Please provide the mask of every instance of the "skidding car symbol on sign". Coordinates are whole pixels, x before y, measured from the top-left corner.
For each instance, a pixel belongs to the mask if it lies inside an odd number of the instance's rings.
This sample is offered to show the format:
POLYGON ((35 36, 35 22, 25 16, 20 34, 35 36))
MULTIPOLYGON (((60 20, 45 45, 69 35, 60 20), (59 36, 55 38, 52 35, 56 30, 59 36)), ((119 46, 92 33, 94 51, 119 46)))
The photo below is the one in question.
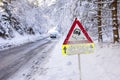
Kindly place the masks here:
POLYGON ((81 33, 80 29, 76 28, 73 33, 73 34, 77 34, 79 36, 81 33))

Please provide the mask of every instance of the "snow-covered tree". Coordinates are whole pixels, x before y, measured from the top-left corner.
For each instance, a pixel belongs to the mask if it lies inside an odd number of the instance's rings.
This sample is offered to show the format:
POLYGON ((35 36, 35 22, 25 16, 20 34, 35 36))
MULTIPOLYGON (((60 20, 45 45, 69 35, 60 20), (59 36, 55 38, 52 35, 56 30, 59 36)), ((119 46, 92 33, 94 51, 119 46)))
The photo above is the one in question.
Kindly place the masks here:
POLYGON ((101 42, 102 42, 103 38, 102 40, 102 23, 101 18, 101 14, 102 2, 101 1, 103 0, 98 0, 98 41, 101 42))
POLYGON ((117 12, 117 0, 113 0, 112 5, 112 16, 113 28, 113 36, 114 42, 119 42, 119 37, 118 24, 118 20, 117 15, 118 17, 117 12))

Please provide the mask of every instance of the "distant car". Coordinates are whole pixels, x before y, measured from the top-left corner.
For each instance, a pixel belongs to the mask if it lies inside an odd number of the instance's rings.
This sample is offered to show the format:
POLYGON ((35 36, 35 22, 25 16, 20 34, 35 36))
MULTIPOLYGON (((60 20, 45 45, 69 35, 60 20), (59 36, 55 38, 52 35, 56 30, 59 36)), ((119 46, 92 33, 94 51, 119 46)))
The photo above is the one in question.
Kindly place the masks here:
POLYGON ((54 30, 50 30, 48 33, 50 38, 58 38, 60 35, 58 31, 54 30))
POLYGON ((50 34, 50 38, 57 38, 57 35, 55 34, 50 34))

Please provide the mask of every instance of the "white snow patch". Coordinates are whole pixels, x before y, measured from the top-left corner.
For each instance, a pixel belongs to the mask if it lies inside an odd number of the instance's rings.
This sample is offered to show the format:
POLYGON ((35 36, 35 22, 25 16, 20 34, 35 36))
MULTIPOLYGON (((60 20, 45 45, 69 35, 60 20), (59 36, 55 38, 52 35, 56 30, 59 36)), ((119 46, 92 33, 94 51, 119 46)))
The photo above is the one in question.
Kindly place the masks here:
MULTIPOLYGON (((81 54, 81 75, 82 80, 115 80, 120 80, 120 61, 120 53, 119 55, 120 49, 120 44, 116 44, 106 43, 102 44, 96 44, 95 48, 95 52, 92 54, 81 54)), ((69 56, 62 56, 61 51, 61 46, 64 39, 62 36, 63 39, 60 40, 56 45, 56 46, 51 53, 50 57, 49 58, 49 62, 47 58, 46 63, 43 64, 38 66, 39 67, 37 71, 34 74, 30 75, 30 76, 29 80, 75 80, 79 80, 78 60, 78 56, 77 55, 69 56)), ((9 79, 7 80, 18 80, 16 79, 23 80, 27 80, 29 79, 22 78, 25 76, 20 76, 20 78, 18 73, 17 75, 16 75, 9 79)), ((22 71, 23 71, 27 70, 23 68, 22 71)), ((29 69, 29 66, 28 67, 29 69)))
POLYGON ((17 34, 19 33, 16 33, 16 37, 11 39, 3 40, 5 39, 0 38, 0 50, 4 50, 7 49, 18 46, 25 44, 25 43, 34 42, 41 39, 46 38, 49 36, 47 34, 39 35, 41 34, 31 35, 26 35, 22 36, 17 34))

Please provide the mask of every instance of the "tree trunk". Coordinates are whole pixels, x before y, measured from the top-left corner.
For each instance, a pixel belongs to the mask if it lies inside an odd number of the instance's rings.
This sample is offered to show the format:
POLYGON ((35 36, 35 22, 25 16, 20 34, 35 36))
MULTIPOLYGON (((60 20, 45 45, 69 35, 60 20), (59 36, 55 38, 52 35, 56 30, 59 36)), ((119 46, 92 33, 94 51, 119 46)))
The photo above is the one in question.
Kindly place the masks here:
POLYGON ((101 23, 102 25, 101 16, 101 9, 102 5, 101 2, 100 4, 101 0, 98 0, 98 18, 97 16, 98 22, 98 42, 103 42, 102 35, 102 28, 101 23))
POLYGON ((117 13, 117 0, 114 0, 112 4, 112 17, 113 29, 113 35, 114 43, 117 42, 119 42, 119 37, 118 26, 117 13))

